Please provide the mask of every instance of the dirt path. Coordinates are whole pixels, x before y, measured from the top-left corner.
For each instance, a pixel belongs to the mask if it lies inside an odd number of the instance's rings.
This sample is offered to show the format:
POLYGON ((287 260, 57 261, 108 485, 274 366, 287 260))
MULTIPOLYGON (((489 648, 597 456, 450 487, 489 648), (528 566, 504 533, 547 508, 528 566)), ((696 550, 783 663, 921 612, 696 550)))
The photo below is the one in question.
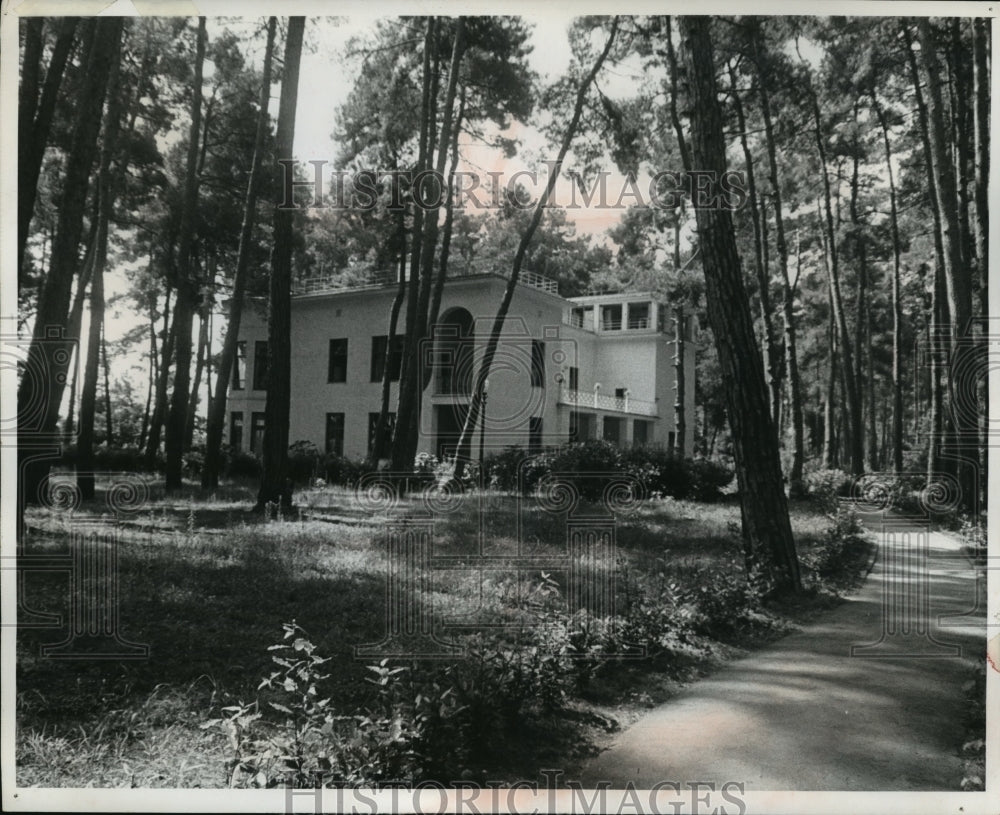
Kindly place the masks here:
POLYGON ((604 779, 619 788, 629 780, 639 790, 668 779, 676 781, 743 782, 748 790, 957 790, 963 769, 956 751, 963 733, 963 685, 969 676, 966 659, 985 659, 985 585, 980 582, 978 608, 976 574, 954 538, 893 519, 883 522, 872 516, 865 524, 878 535, 878 561, 863 588, 820 622, 722 670, 649 713, 624 732, 610 748, 586 764, 579 775, 587 788, 604 779))

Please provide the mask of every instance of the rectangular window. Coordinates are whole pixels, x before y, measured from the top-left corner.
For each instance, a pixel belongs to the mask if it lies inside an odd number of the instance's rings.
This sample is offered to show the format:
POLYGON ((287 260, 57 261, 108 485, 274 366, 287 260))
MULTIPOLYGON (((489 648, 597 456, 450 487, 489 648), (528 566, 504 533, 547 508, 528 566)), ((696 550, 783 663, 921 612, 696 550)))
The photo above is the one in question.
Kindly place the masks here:
POLYGON ((621 438, 620 429, 620 421, 618 418, 605 416, 603 420, 603 439, 612 443, 618 444, 621 438))
POLYGON ((572 391, 577 391, 579 388, 579 371, 578 367, 572 366, 569 369, 569 381, 568 388, 572 391))
POLYGON ((605 305, 601 309, 601 327, 603 331, 620 330, 622 326, 622 304, 605 305))
POLYGON ((545 343, 537 340, 532 340, 531 353, 531 386, 543 386, 545 377, 545 343))
POLYGON ((330 339, 329 344, 328 373, 328 383, 346 383, 347 375, 348 341, 345 337, 338 339, 330 339))
POLYGON ((529 422, 529 453, 537 453, 541 451, 542 443, 542 435, 543 421, 542 417, 530 417, 529 422))
POLYGON ((327 453, 333 453, 343 456, 344 432, 344 413, 326 413, 326 419, 325 442, 325 449, 327 453))
POLYGON ((649 327, 650 309, 650 303, 646 302, 640 302, 636 303, 629 303, 628 308, 628 329, 645 329, 649 327))
MULTIPOLYGON (((388 335, 372 336, 371 382, 381 382, 385 371, 386 348, 388 341, 388 335)), ((392 346, 389 358, 389 382, 395 382, 399 380, 403 353, 404 335, 395 334, 393 338, 392 346)))
POLYGON ((637 446, 645 446, 649 440, 649 422, 644 420, 634 420, 633 427, 633 444, 637 446))
POLYGON ((674 453, 676 446, 676 431, 668 431, 667 447, 668 451, 671 455, 674 453))
POLYGON ((229 442, 230 447, 235 450, 241 450, 243 442, 243 423, 244 417, 242 411, 231 412, 229 442))
MULTIPOLYGON (((374 451, 375 436, 380 414, 377 412, 369 413, 368 434, 368 452, 370 456, 374 451)), ((387 413, 387 431, 390 437, 394 431, 396 415, 394 411, 387 413)))
POLYGON ((262 448, 265 429, 265 412, 252 412, 250 448, 251 452, 258 455, 262 454, 262 448))
POLYGON ((254 357, 253 390, 266 390, 268 365, 268 343, 265 341, 255 341, 255 348, 254 357))
POLYGON ((246 379, 246 341, 237 341, 236 356, 232 371, 232 384, 231 386, 233 390, 243 390, 246 379))
POLYGON ((620 387, 615 389, 615 398, 619 400, 624 400, 626 393, 626 388, 620 387))

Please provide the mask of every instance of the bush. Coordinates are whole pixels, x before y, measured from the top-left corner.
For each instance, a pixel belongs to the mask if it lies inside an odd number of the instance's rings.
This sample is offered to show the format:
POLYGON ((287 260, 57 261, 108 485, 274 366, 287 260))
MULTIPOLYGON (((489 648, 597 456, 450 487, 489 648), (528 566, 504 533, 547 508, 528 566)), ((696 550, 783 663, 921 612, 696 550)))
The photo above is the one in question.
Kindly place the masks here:
POLYGON ((321 456, 317 447, 311 442, 304 440, 299 440, 289 446, 288 455, 288 476, 294 485, 308 485, 316 477, 320 464, 321 456))
POLYGON ((849 497, 853 478, 841 469, 821 469, 811 471, 804 476, 804 482, 808 496, 824 501, 828 501, 840 497, 849 497))
POLYGON ((369 471, 367 463, 352 460, 334 453, 327 453, 320 461, 318 465, 319 470, 328 484, 344 486, 354 486, 363 474, 369 471))
POLYGON ((252 453, 237 449, 228 448, 228 452, 225 470, 227 477, 234 479, 255 479, 260 477, 261 469, 261 463, 258 457, 252 453))
POLYGON ((630 473, 643 480, 648 491, 677 499, 690 499, 707 502, 715 501, 722 497, 722 489, 733 480, 733 472, 722 465, 705 459, 680 459, 664 449, 645 447, 633 447, 623 453, 623 467, 630 473))
POLYGON ((514 491, 518 489, 518 478, 522 463, 529 457, 527 451, 517 446, 508 446, 503 451, 490 454, 484 458, 484 467, 487 483, 495 489, 507 491, 514 491))
POLYGON ((589 440, 584 442, 569 444, 550 454, 546 454, 536 457, 537 464, 545 465, 548 474, 569 478, 583 498, 594 501, 601 499, 614 474, 622 471, 622 453, 616 446, 603 440, 589 440))

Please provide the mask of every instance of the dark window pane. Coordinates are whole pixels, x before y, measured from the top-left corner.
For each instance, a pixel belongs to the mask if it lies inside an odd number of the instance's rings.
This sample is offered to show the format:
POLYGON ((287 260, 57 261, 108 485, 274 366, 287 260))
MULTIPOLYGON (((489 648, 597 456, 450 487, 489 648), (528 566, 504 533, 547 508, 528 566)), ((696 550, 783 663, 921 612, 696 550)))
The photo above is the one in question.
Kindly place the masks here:
POLYGON ((326 413, 326 422, 325 447, 327 453, 334 453, 338 455, 343 455, 344 431, 344 413, 326 413))
POLYGON ((250 448, 252 452, 259 455, 262 451, 263 438, 265 430, 265 412, 252 412, 250 448))
POLYGON ((570 390, 575 391, 579 389, 579 368, 574 366, 569 368, 569 384, 568 386, 570 390))
POLYGON ((338 339, 330 339, 329 344, 328 383, 341 383, 346 382, 347 378, 348 341, 345 337, 338 339))
POLYGON ((255 348, 254 363, 253 386, 253 390, 265 390, 267 382, 268 356, 268 345, 266 341, 255 341, 255 348))
POLYGON ((243 412, 231 412, 229 444, 232 449, 237 450, 242 449, 243 437, 243 412))

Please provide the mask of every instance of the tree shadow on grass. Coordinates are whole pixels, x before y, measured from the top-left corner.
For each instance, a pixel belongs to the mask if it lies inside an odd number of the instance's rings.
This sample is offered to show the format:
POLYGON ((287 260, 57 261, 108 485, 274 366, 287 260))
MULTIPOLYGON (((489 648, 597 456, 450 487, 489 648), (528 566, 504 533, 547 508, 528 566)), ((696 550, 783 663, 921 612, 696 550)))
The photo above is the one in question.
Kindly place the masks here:
MULTIPOLYGON (((18 691, 32 693, 32 718, 61 726, 87 721, 105 711, 131 703, 161 685, 186 686, 205 676, 212 681, 199 683, 205 699, 251 701, 261 679, 273 668, 268 647, 282 640, 282 623, 294 619, 308 632, 320 654, 330 657, 327 693, 336 704, 352 705, 363 702, 368 693, 366 662, 354 659, 354 646, 379 640, 385 631, 385 578, 376 570, 323 575, 320 567, 297 569, 280 551, 281 542, 252 541, 232 546, 227 557, 201 558, 173 548, 123 544, 119 549, 120 635, 127 641, 149 645, 149 658, 132 660, 104 659, 65 660, 42 656, 42 647, 65 640, 68 628, 22 629, 18 632, 18 691)), ((26 575, 25 600, 35 610, 68 614, 68 574, 49 572, 26 575)), ((47 545, 64 548, 66 543, 53 537, 47 545)))

